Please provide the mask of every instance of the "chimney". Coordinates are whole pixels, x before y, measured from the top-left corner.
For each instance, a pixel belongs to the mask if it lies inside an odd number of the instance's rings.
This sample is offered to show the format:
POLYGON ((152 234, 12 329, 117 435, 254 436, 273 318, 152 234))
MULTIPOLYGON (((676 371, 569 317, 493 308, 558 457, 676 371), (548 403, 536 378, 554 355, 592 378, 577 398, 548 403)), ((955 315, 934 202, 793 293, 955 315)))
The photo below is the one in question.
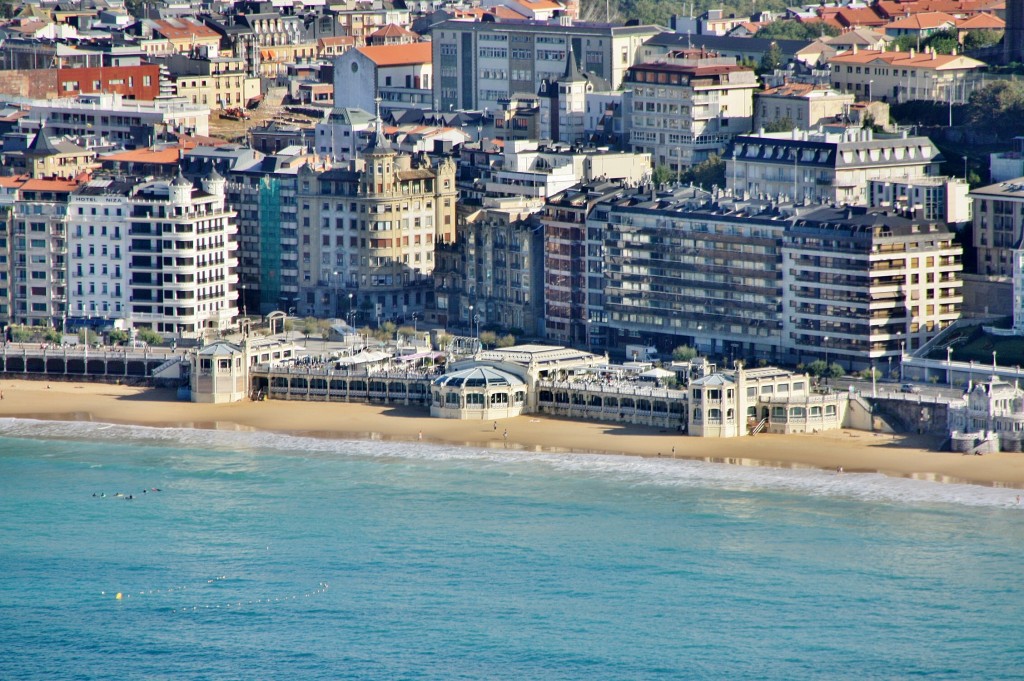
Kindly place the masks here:
POLYGON ((852 51, 854 55, 858 54, 858 45, 855 43, 854 42, 852 51))
POLYGON ((912 60, 915 56, 915 49, 912 47, 910 50, 909 55, 910 53, 910 57, 912 60))

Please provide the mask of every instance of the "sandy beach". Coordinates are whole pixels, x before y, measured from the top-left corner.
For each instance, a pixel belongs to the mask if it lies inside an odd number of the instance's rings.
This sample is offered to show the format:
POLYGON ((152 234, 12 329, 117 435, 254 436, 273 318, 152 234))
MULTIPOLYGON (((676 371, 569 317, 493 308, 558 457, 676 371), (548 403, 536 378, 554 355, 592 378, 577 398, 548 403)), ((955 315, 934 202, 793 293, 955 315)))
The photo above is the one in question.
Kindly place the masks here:
POLYGON ((564 451, 671 457, 684 458, 747 465, 836 469, 841 466, 845 473, 872 472, 943 482, 959 482, 1024 488, 1024 454, 1010 453, 970 456, 928 450, 937 444, 934 440, 851 431, 792 436, 768 435, 728 439, 697 439, 649 428, 528 416, 494 422, 431 419, 423 409, 377 405, 273 401, 207 405, 176 401, 173 391, 106 384, 5 380, 0 381, 0 416, 63 420, 79 420, 152 426, 263 430, 339 438, 417 440, 459 445, 560 452, 564 451))

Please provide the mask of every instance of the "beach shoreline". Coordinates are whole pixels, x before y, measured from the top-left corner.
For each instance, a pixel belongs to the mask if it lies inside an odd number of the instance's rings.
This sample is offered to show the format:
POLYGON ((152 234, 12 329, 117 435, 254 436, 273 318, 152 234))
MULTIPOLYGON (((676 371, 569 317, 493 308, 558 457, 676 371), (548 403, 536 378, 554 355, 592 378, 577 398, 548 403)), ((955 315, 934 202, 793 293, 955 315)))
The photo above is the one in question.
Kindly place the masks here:
POLYGON ((695 438, 660 429, 605 422, 578 421, 532 414, 499 421, 465 421, 431 418, 423 408, 356 403, 280 401, 244 402, 214 405, 177 401, 173 390, 97 383, 17 380, 0 380, 0 418, 82 421, 160 427, 262 431, 310 437, 435 443, 452 446, 553 453, 604 454, 685 459, 735 465, 783 468, 808 468, 855 473, 873 473, 946 483, 956 482, 998 487, 1024 488, 1024 453, 1001 453, 973 456, 930 450, 939 442, 934 438, 846 430, 806 435, 771 435, 722 439, 695 438))

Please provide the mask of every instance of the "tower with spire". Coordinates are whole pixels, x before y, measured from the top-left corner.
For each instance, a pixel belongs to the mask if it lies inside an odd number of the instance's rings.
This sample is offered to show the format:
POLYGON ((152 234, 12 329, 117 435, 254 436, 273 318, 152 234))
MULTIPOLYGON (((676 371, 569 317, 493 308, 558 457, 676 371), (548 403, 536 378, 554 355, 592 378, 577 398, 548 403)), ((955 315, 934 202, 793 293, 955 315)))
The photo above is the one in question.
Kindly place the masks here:
POLYGON ((547 121, 548 127, 542 130, 541 134, 557 141, 572 143, 580 142, 585 135, 586 94, 594 89, 593 81, 595 77, 583 72, 577 63, 570 37, 566 37, 567 48, 565 69, 562 76, 553 82, 542 84, 539 94, 542 110, 542 121, 547 121))
POLYGON ((384 126, 380 106, 381 100, 378 96, 375 100, 376 107, 375 130, 371 142, 363 151, 363 156, 366 165, 363 175, 363 192, 369 194, 389 194, 394 188, 397 152, 392 148, 384 133, 384 126))

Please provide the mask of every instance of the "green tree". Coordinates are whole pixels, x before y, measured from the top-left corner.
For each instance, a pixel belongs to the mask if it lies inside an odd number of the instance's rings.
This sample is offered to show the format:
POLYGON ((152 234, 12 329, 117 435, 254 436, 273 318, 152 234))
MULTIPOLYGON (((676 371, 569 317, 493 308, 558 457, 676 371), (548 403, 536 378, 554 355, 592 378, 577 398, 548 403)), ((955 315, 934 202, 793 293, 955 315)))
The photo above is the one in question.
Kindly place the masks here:
POLYGON ((768 122, 763 125, 765 132, 788 132, 799 126, 789 117, 787 116, 780 119, 768 122))
POLYGON ((136 338, 145 342, 150 345, 161 345, 164 341, 163 336, 149 327, 140 327, 136 333, 136 338))
POLYGON ((48 342, 53 343, 60 343, 62 340, 62 334, 53 327, 49 327, 44 330, 43 335, 43 339, 48 342))
POLYGON ((807 24, 794 20, 777 20, 759 29, 756 34, 757 38, 785 40, 812 40, 824 36, 834 36, 839 35, 839 29, 823 22, 818 22, 811 24, 807 24))
POLYGON ((859 376, 864 379, 870 380, 872 379, 877 380, 882 377, 882 372, 876 368, 868 368, 870 369, 865 369, 859 372, 859 376))
POLYGON ((492 331, 484 331, 479 334, 479 339, 484 348, 494 347, 497 341, 497 334, 492 331))
POLYGON ((441 333, 436 336, 436 341, 437 347, 435 348, 439 351, 446 351, 453 338, 451 335, 445 332, 446 333, 441 333))
POLYGON ((980 130, 997 134, 1005 141, 1024 132, 1024 82, 1000 80, 986 85, 973 91, 969 98, 967 108, 967 119, 970 125, 980 130))
POLYGON ((31 341, 34 335, 33 331, 28 327, 23 325, 12 325, 10 328, 11 337, 13 342, 17 342, 22 343, 31 341))
POLYGON ((841 378, 845 375, 845 369, 839 364, 835 362, 829 365, 825 373, 826 377, 833 379, 833 380, 841 378))
POLYGON ((130 336, 128 332, 120 329, 112 329, 108 334, 108 342, 112 345, 120 345, 125 343, 129 340, 130 336))
POLYGON ((397 329, 398 336, 408 339, 413 337, 417 334, 413 326, 403 325, 397 329))
POLYGON ((314 317, 308 316, 303 319, 301 323, 301 331, 305 338, 306 343, 308 344, 308 340, 311 335, 316 335, 319 329, 318 320, 314 317))
POLYGON ((811 375, 815 377, 820 377, 824 376, 828 368, 828 366, 824 360, 816 360, 805 366, 806 371, 811 375))
POLYGON ((925 42, 926 47, 932 49, 940 54, 950 54, 959 48, 959 42, 957 33, 955 29, 950 29, 937 32, 929 36, 925 42))
POLYGON ((764 53, 758 65, 757 69, 758 74, 770 74, 783 65, 783 56, 780 48, 777 43, 773 41, 770 45, 768 50, 764 53))
POLYGON ((504 348, 514 346, 516 343, 516 337, 510 333, 499 337, 496 342, 496 346, 500 348, 504 348))
POLYGON ((655 167, 652 174, 652 182, 657 187, 667 184, 674 179, 675 175, 666 165, 660 165, 655 167))
POLYGON ((973 50, 992 46, 998 44, 1003 38, 1005 32, 997 30, 979 30, 977 31, 969 31, 964 39, 963 46, 965 50, 973 50))
POLYGON ((83 328, 78 331, 78 339, 80 343, 91 346, 97 342, 98 338, 97 334, 91 330, 86 328, 83 328))
POLYGON ((684 171, 681 177, 683 183, 691 183, 707 188, 714 186, 724 187, 726 182, 726 163, 719 155, 711 154, 708 159, 684 171))
POLYGON ((672 358, 677 361, 688 361, 697 356, 697 352, 694 348, 684 344, 673 349, 672 354, 672 358))

